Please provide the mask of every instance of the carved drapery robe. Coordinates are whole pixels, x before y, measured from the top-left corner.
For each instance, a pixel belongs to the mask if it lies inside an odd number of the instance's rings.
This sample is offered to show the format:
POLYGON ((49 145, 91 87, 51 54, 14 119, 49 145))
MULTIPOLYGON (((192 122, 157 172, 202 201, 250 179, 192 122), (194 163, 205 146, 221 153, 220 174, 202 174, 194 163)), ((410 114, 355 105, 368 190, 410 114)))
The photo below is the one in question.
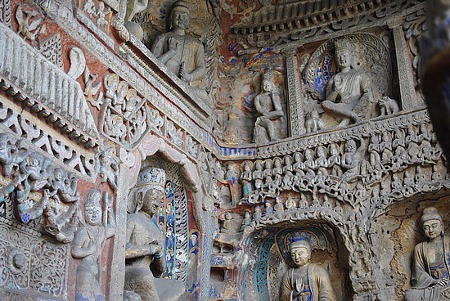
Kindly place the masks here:
POLYGON ((427 241, 419 243, 415 248, 414 253, 414 263, 412 280, 413 288, 407 291, 405 295, 405 301, 420 301, 424 300, 429 301, 441 301, 450 300, 450 286, 441 287, 436 285, 440 280, 449 276, 447 268, 450 263, 450 238, 445 236, 444 249, 444 261, 442 257, 433 263, 429 257, 429 251, 430 245, 427 241))
POLYGON ((310 264, 306 266, 298 268, 291 268, 284 274, 281 285, 280 301, 337 301, 337 299, 332 286, 328 272, 321 266, 314 264, 310 264), (302 278, 304 285, 302 292, 299 296, 295 296, 294 292, 295 288, 294 289, 295 281, 300 278, 302 278))

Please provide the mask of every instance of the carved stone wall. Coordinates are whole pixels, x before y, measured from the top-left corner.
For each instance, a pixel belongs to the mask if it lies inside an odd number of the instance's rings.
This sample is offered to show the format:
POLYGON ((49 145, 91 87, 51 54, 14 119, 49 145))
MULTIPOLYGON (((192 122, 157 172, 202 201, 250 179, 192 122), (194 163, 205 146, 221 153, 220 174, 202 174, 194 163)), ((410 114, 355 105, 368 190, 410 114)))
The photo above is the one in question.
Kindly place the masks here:
MULTIPOLYGON (((425 240, 419 221, 423 207, 436 206, 447 224, 450 181, 446 173, 447 166, 423 102, 420 79, 418 41, 425 31, 423 0, 367 1, 342 0, 334 1, 259 0, 255 1, 124 1, 108 0, 64 1, 0 0, 0 291, 0 300, 75 300, 79 298, 119 301, 137 296, 124 291, 127 232, 127 200, 142 168, 148 166, 165 169, 164 199, 153 219, 165 239, 162 254, 167 267, 156 287, 160 290, 174 282, 173 291, 180 288, 186 300, 279 300, 280 282, 284 273, 295 264, 289 256, 289 246, 298 236, 310 241, 312 251, 311 262, 328 272, 338 300, 403 300, 405 292, 411 288, 411 263, 414 245, 425 240), (194 49, 200 49, 202 89, 195 89, 180 62, 179 71, 174 73, 163 56, 152 53, 154 42, 168 32, 194 49), (172 8, 179 8, 177 23, 173 19, 172 8)), ((178 53, 172 39, 166 39, 165 52, 178 53)))

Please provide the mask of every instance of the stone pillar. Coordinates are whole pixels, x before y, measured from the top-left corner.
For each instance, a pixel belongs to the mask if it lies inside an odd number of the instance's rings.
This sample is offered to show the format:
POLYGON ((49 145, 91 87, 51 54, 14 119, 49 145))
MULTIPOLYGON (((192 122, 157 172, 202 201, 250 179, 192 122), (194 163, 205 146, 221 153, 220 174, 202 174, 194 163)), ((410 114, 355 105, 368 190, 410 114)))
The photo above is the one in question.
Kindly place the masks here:
POLYGON ((129 188, 128 185, 128 177, 129 167, 122 163, 120 165, 118 181, 118 188, 116 196, 116 232, 114 237, 113 256, 111 264, 111 272, 109 286, 109 300, 123 300, 123 295, 125 275, 125 252, 126 236, 127 214, 127 200, 129 188))
POLYGON ((288 49, 284 51, 285 55, 286 65, 287 81, 288 95, 287 106, 288 116, 287 120, 288 126, 288 136, 293 137, 298 136, 305 133, 304 118, 303 97, 301 93, 302 89, 300 80, 300 76, 298 68, 298 64, 296 54, 297 47, 293 49, 288 49))
POLYGON ((402 30, 403 19, 401 16, 388 20, 388 27, 392 30, 394 41, 396 58, 396 62, 398 73, 400 92, 401 110, 411 110, 420 106, 414 85, 413 71, 408 51, 408 48, 403 29, 402 30))

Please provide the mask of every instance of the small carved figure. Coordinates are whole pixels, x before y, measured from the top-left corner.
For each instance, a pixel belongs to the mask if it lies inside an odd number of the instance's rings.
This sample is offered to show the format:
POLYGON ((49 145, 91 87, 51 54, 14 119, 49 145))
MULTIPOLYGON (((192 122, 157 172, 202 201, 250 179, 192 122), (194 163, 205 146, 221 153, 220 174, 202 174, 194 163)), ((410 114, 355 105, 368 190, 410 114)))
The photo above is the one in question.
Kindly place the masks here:
POLYGON ((328 159, 328 165, 329 169, 331 166, 331 175, 339 177, 342 175, 341 161, 341 157, 339 153, 339 149, 336 143, 332 143, 330 146, 330 155, 328 159))
POLYGON ((324 146, 318 146, 316 152, 316 153, 315 166, 314 166, 317 171, 317 175, 327 175, 328 162, 328 158, 326 156, 326 150, 324 146))
POLYGON ((3 176, 9 176, 13 170, 13 169, 18 167, 19 165, 30 152, 24 151, 19 151, 20 148, 16 145, 18 141, 12 134, 6 133, 0 133, 0 162, 3 167, 3 176))
POLYGON ((97 162, 96 166, 97 172, 102 178, 102 182, 108 182, 112 189, 115 191, 117 190, 117 184, 119 164, 119 160, 116 155, 116 152, 114 146, 110 146, 96 154, 96 160, 97 162))
POLYGON ((103 28, 106 31, 109 24, 109 21, 105 18, 110 12, 110 10, 107 6, 105 9, 105 4, 101 1, 99 1, 98 8, 96 12, 97 19, 96 23, 99 28, 103 28))
POLYGON ((290 211, 291 210, 295 210, 297 208, 297 204, 295 200, 290 196, 289 196, 286 201, 285 203, 286 209, 290 211))
POLYGON ((148 167, 141 169, 136 186, 130 191, 127 224, 127 242, 125 248, 126 269, 125 270, 125 290, 132 291, 140 295, 143 301, 159 301, 153 278, 161 276, 165 269, 165 261, 161 246, 164 238, 156 225, 152 222, 151 218, 157 213, 163 197, 165 181, 165 171, 162 169, 148 167))
POLYGON ((256 206, 254 211, 253 218, 253 219, 256 224, 260 223, 262 218, 262 211, 261 206, 256 206))
POLYGON ((284 175, 283 180, 283 189, 288 190, 292 185, 292 184, 294 177, 293 170, 292 159, 290 155, 286 155, 284 158, 284 162, 283 171, 284 175))
POLYGON ((306 149, 305 152, 305 159, 303 163, 305 174, 310 176, 314 176, 315 174, 315 168, 314 151, 311 149, 306 149))
POLYGON ((387 96, 384 96, 379 99, 380 112, 380 116, 395 114, 399 112, 399 107, 396 100, 392 99, 387 96))
POLYGON ((364 70, 359 69, 358 59, 357 55, 358 49, 357 45, 352 45, 348 39, 339 39, 334 42, 336 62, 339 70, 327 84, 326 93, 326 100, 322 102, 322 106, 325 111, 330 114, 341 120, 339 126, 349 125, 350 121, 358 122, 364 117, 369 117, 374 111, 374 97, 369 77, 364 70))
POLYGON ((304 170, 303 172, 304 167, 304 163, 303 163, 301 154, 298 152, 297 151, 294 155, 294 162, 293 167, 296 176, 300 176, 304 175, 304 170))
POLYGON ((170 15, 171 27, 171 31, 157 36, 151 51, 168 69, 182 80, 188 84, 194 94, 212 106, 212 101, 205 90, 203 82, 206 72, 206 68, 205 51, 202 43, 196 38, 186 33, 190 22, 190 13, 188 8, 188 4, 184 1, 180 0, 173 5, 170 15))
POLYGON ((361 163, 364 158, 364 156, 367 147, 367 143, 361 138, 361 144, 358 149, 356 143, 352 138, 346 142, 345 147, 345 152, 343 155, 341 165, 346 170, 343 175, 342 178, 348 182, 352 182, 362 176, 361 167, 361 163))
POLYGON ((251 193, 252 189, 252 182, 253 176, 252 178, 251 164, 250 166, 251 162, 250 161, 246 161, 244 164, 244 169, 240 175, 240 181, 241 179, 243 197, 246 198, 251 193))
POLYGON ((233 217, 231 212, 227 211, 224 216, 224 219, 222 223, 222 228, 221 226, 220 232, 226 234, 233 234, 236 232, 234 228, 234 222, 233 217))
POLYGON ((49 159, 45 158, 37 153, 32 152, 21 162, 20 167, 20 171, 28 177, 24 180, 28 182, 31 188, 31 191, 38 191, 46 185, 52 169, 51 162, 49 159))
POLYGON ((78 180, 73 173, 69 174, 59 167, 55 167, 52 174, 49 179, 49 183, 52 189, 57 193, 53 197, 59 201, 60 197, 63 202, 72 203, 76 202, 79 198, 79 193, 77 189, 78 180))
POLYGON ((298 301, 302 300, 319 301, 336 301, 337 299, 333 288, 331 284, 330 276, 326 270, 319 265, 311 263, 310 262, 312 250, 309 242, 302 238, 295 238, 290 247, 290 255, 296 267, 291 268, 283 275, 280 293, 280 301, 298 301))
POLYGON ((305 124, 306 133, 311 133, 319 131, 324 129, 325 127, 323 120, 320 118, 319 114, 316 110, 312 110, 314 111, 309 112, 306 117, 305 124))
POLYGON ((255 169, 253 172, 253 178, 255 182, 255 189, 259 190, 260 189, 261 189, 263 182, 263 177, 264 179, 263 172, 261 162, 262 161, 255 161, 255 169))
POLYGON ((274 212, 275 216, 278 220, 282 220, 283 219, 284 211, 284 204, 282 203, 280 198, 276 198, 276 202, 274 206, 274 212))
POLYGON ((442 218, 437 209, 433 207, 424 208, 421 219, 423 230, 428 240, 420 243, 414 248, 414 260, 412 280, 412 288, 405 293, 405 301, 417 301, 421 300, 434 301, 439 301, 450 300, 450 293, 449 272, 448 268, 449 264, 450 246, 450 238, 444 235, 444 227, 442 218))
POLYGON ((237 175, 238 176, 234 168, 234 164, 233 163, 229 163, 227 166, 227 170, 225 175, 225 179, 230 182, 231 182, 231 185, 234 185, 237 179, 237 175))
POLYGON ((244 231, 245 228, 251 225, 252 220, 251 213, 249 210, 245 210, 244 213, 244 217, 241 226, 241 231, 244 231))
POLYGON ((282 109, 279 93, 275 87, 274 80, 274 73, 270 71, 263 74, 261 89, 262 89, 261 93, 256 96, 254 100, 255 110, 261 115, 256 120, 253 135, 253 141, 256 143, 263 143, 273 141, 277 139, 275 135, 275 128, 273 122, 284 116, 284 113, 282 109))
POLYGON ((92 189, 87 194, 85 204, 85 218, 86 224, 75 233, 75 237, 72 243, 72 254, 73 258, 82 259, 77 269, 76 284, 76 301, 86 300, 95 301, 106 300, 101 288, 100 280, 101 270, 101 254, 104 246, 107 239, 113 236, 115 232, 115 221, 112 206, 112 199, 105 193, 105 199, 106 205, 103 211, 101 202, 102 196, 99 191, 92 189))
POLYGON ((405 134, 402 128, 397 128, 394 133, 394 138, 392 144, 393 149, 394 149, 398 146, 406 147, 405 146, 405 134))

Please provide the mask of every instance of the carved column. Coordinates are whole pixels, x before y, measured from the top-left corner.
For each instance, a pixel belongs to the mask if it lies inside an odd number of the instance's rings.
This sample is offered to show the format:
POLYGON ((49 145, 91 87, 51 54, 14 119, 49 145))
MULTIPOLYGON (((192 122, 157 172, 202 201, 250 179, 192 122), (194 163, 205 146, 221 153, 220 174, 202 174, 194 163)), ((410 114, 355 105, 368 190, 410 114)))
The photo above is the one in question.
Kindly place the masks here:
POLYGON ((127 213, 127 200, 129 188, 128 185, 128 174, 130 170, 125 164, 121 163, 119 168, 118 187, 116 198, 116 233, 114 237, 114 241, 113 258, 111 264, 111 273, 109 285, 109 300, 123 300, 123 295, 125 275, 125 246, 127 238, 126 237, 127 213))
POLYGON ((288 93, 287 109, 288 111, 288 121, 287 119, 288 126, 289 136, 298 136, 305 133, 304 120, 303 97, 301 92, 302 90, 298 69, 298 64, 296 54, 296 49, 287 49, 283 52, 286 54, 286 61, 287 83, 288 93))
POLYGON ((419 107, 419 105, 414 85, 413 73, 407 45, 402 27, 403 21, 403 17, 397 17, 388 21, 388 27, 392 30, 393 34, 396 54, 396 61, 398 73, 400 91, 401 99, 401 106, 402 110, 410 110, 419 107))

